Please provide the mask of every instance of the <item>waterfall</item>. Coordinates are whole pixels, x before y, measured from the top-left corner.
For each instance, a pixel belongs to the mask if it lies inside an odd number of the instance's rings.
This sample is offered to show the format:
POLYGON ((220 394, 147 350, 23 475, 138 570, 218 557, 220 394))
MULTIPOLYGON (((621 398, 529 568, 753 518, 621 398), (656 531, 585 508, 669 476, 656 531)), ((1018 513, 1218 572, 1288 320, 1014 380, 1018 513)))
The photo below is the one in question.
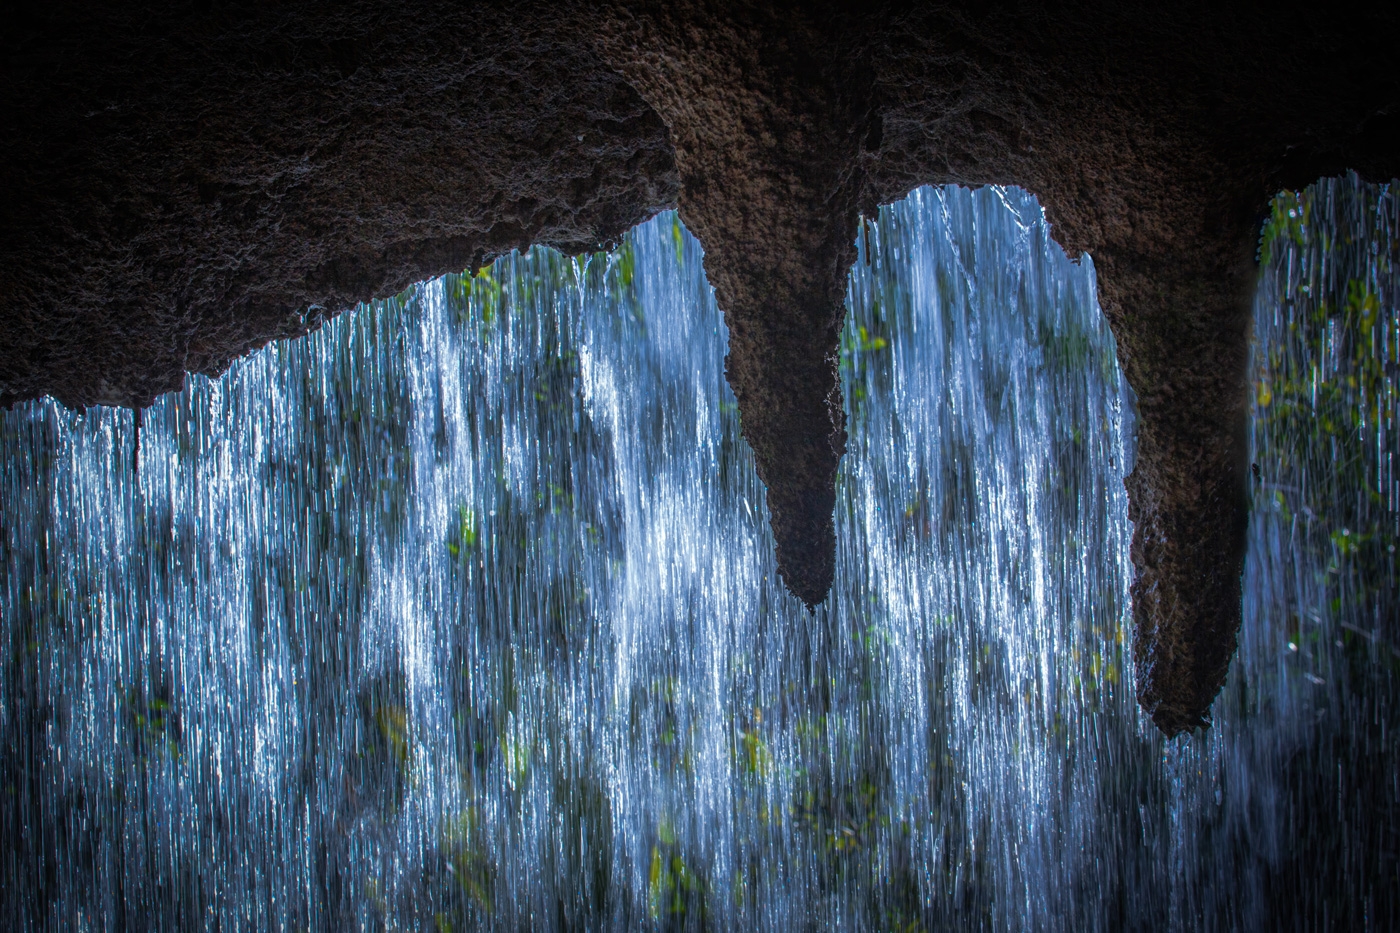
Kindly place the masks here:
POLYGON ((1284 891, 1321 910, 1353 876, 1359 892, 1327 916, 1376 920, 1397 870, 1394 739, 1396 475, 1396 198, 1350 177, 1279 199, 1263 245, 1256 351, 1255 482, 1242 645, 1209 732, 1166 742, 1137 709, 1132 686, 1126 475, 1133 462, 1132 401, 1095 296, 1092 262, 1066 259, 1032 196, 1015 189, 920 189, 862 225, 841 358, 851 443, 838 480, 836 581, 830 598, 810 616, 777 578, 764 498, 724 374, 726 330, 703 274, 701 248, 670 212, 632 231, 615 252, 569 258, 540 247, 355 310, 300 341, 277 344, 147 409, 69 412, 47 400, 2 413, 0 657, 0 908, 23 929, 1142 929, 1270 926, 1284 891))

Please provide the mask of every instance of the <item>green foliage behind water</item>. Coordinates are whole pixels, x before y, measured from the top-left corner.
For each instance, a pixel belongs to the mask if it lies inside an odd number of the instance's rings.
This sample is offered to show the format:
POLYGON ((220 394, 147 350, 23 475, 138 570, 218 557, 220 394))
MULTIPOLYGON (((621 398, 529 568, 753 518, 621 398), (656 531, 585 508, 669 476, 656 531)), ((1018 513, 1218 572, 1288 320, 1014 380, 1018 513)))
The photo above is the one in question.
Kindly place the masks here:
POLYGON ((1271 923, 1302 928, 1384 928, 1400 921, 1400 795, 1395 735, 1400 723, 1400 491, 1396 469, 1400 438, 1400 205, 1393 187, 1373 187, 1349 175, 1276 197, 1262 233, 1253 381, 1253 503, 1250 564, 1246 573, 1246 627, 1240 675, 1231 675, 1238 695, 1223 697, 1252 722, 1274 720, 1284 803, 1275 816, 1284 840, 1267 884, 1277 911, 1271 923))

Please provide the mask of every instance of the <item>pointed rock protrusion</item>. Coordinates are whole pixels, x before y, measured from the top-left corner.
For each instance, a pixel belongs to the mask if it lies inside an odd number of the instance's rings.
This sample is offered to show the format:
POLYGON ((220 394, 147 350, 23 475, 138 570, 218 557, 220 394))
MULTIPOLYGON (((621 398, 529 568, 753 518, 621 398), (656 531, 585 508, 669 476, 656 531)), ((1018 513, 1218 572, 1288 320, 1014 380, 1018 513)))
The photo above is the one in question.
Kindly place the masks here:
POLYGON ((1158 256, 1126 255, 1107 244, 1096 254, 1101 296, 1118 338, 1120 359, 1138 398, 1137 457, 1133 472, 1125 479, 1134 529, 1132 543, 1135 682, 1140 705, 1167 737, 1209 725, 1209 709, 1224 683, 1237 643, 1247 520, 1247 368, 1249 352, 1249 289, 1255 273, 1247 249, 1252 240, 1247 228, 1222 232, 1203 250, 1201 238, 1170 244, 1158 256))
POLYGON ((835 479, 847 436, 837 366, 847 273, 854 259, 864 143, 869 134, 871 77, 853 43, 859 26, 757 10, 748 15, 706 18, 703 8, 681 4, 636 11, 605 31, 600 50, 658 112, 669 128, 681 179, 679 214, 705 249, 705 269, 729 328, 728 380, 737 398, 744 434, 755 454, 757 471, 766 488, 780 574, 788 588, 810 608, 824 601, 833 582, 835 479))

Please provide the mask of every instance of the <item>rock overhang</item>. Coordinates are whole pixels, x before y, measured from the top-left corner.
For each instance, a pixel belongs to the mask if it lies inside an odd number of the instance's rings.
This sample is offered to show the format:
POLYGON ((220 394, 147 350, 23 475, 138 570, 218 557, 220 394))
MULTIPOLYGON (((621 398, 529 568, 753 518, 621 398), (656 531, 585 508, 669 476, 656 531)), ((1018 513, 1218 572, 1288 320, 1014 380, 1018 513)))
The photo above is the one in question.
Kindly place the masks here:
POLYGON ((1202 725, 1236 647, 1244 541, 1249 304, 1259 223, 1274 191, 1350 167, 1383 180, 1400 171, 1400 79, 1358 64, 1381 59, 1400 13, 1375 12, 1296 31, 1286 10, 1269 22, 1200 8, 1072 5, 1053 11, 883 3, 857 13, 843 4, 545 3, 511 13, 496 5, 301 2, 271 9, 169 12, 140 5, 31 12, 6 41, 6 191, 0 198, 0 401, 52 395, 69 405, 146 404, 193 372, 214 374, 267 341, 304 334, 332 311, 540 242, 578 253, 610 240, 657 211, 675 205, 706 249, 706 270, 731 331, 728 373, 767 494, 784 581, 809 606, 825 598, 834 566, 834 478, 846 437, 834 359, 858 218, 921 184, 1017 184, 1038 195, 1066 251, 1094 255, 1100 297, 1139 407, 1138 463, 1128 482, 1134 531, 1134 651, 1140 702, 1167 735, 1202 725))

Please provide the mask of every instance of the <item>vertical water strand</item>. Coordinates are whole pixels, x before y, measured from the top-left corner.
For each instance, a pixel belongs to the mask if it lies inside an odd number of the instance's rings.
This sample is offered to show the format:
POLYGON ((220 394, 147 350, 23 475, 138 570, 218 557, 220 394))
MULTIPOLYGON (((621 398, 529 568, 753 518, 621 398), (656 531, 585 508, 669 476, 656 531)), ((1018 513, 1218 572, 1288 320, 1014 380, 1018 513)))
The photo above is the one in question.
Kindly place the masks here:
POLYGON ((1309 921, 1380 930, 1400 920, 1395 893, 1400 877, 1400 791, 1395 778, 1400 642, 1396 547, 1400 544, 1400 504, 1396 498, 1395 429, 1400 413, 1400 370, 1397 260, 1400 208, 1392 188, 1369 185, 1351 176, 1320 181, 1303 192, 1279 195, 1261 240, 1262 276, 1256 302, 1252 459, 1255 465, 1250 555, 1247 563, 1244 637, 1226 700, 1242 722, 1269 721, 1268 732, 1238 735, 1229 754, 1227 793, 1239 800, 1252 773, 1278 773, 1269 796, 1253 801, 1249 834, 1270 857, 1266 876, 1254 882, 1262 895, 1290 889, 1292 913, 1309 921))
POLYGON ((1015 190, 920 189, 866 227, 852 282, 852 318, 846 345, 854 437, 846 471, 857 494, 844 499, 842 568, 869 567, 850 589, 852 615, 878 634, 889 677, 889 713, 877 722, 901 765, 892 777, 923 898, 923 920, 969 928, 1086 928, 1110 922, 1101 906, 1119 880, 1089 853, 1104 831, 1100 770, 1113 745, 1138 731, 1122 646, 1128 581, 1126 499, 1120 480, 1128 465, 1131 404, 1116 365, 1113 341, 1094 299, 1092 267, 1074 266, 1052 242, 1035 201, 1015 190))

